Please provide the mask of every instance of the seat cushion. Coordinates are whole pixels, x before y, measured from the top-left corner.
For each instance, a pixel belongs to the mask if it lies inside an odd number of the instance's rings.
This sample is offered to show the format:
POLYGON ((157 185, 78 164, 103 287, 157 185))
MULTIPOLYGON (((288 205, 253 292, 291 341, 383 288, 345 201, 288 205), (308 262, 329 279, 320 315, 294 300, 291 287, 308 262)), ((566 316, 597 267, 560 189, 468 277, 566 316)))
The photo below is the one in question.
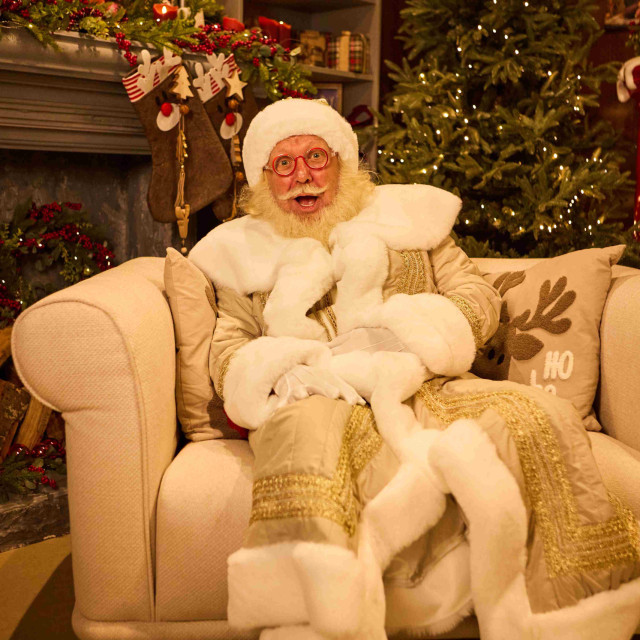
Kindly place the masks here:
POLYGON ((227 558, 241 546, 243 536, 248 526, 251 506, 253 455, 246 440, 208 440, 188 443, 170 465, 163 478, 159 494, 157 510, 156 587, 157 619, 165 621, 192 620, 225 620, 227 616, 227 558))
POLYGON ((640 519, 640 452, 603 433, 590 432, 589 436, 591 441, 593 454, 606 487, 629 506, 635 514, 636 518, 640 519))

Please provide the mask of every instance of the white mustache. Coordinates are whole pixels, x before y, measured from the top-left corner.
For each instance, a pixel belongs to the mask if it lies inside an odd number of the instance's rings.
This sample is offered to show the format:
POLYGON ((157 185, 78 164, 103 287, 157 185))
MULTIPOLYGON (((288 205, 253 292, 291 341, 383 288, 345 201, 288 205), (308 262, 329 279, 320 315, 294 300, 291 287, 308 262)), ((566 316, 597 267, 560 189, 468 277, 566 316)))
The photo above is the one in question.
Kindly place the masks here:
POLYGON ((284 201, 295 198, 301 195, 320 195, 326 191, 327 187, 318 187, 311 185, 303 184, 295 187, 285 194, 278 196, 278 199, 284 201))

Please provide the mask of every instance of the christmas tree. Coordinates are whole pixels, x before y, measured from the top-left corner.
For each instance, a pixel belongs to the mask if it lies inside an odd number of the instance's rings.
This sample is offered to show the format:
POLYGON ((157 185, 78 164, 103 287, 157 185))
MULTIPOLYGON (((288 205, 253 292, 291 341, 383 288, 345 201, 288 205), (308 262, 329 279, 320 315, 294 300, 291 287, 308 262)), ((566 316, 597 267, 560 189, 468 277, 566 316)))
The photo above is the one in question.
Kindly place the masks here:
POLYGON ((396 88, 387 96, 378 120, 378 170, 384 183, 428 183, 457 193, 464 202, 455 230, 469 255, 550 256, 577 249, 628 242, 634 247, 629 262, 636 263, 637 247, 624 227, 632 213, 628 205, 632 181, 620 168, 625 158, 612 125, 596 115, 602 81, 615 81, 616 65, 592 66, 587 55, 602 31, 593 16, 594 7, 586 0, 409 0, 401 13, 403 23, 399 32, 407 53, 400 66, 389 63, 396 88))

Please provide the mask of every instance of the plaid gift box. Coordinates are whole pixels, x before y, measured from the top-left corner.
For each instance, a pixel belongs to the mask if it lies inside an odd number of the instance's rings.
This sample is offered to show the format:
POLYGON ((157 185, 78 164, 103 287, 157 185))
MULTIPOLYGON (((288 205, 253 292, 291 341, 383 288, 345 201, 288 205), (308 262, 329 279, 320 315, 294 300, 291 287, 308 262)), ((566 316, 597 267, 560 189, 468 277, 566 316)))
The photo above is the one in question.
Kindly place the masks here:
POLYGON ((359 73, 363 73, 367 72, 369 51, 368 38, 362 34, 358 33, 350 34, 349 43, 349 71, 359 73))
POLYGON ((360 33, 352 33, 348 31, 343 31, 341 35, 330 39, 327 46, 327 66, 335 69, 360 73, 365 73, 368 67, 369 49, 369 42, 367 37, 360 33))
POLYGON ((326 66, 330 68, 337 68, 338 56, 338 52, 339 38, 332 37, 328 40, 327 44, 326 55, 326 66))

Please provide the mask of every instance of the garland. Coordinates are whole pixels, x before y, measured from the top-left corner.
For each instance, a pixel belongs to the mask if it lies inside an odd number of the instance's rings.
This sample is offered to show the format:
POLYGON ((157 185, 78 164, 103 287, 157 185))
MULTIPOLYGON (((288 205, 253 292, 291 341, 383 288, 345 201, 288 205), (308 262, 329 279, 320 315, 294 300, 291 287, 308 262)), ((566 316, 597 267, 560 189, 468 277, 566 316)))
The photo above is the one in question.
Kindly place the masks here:
POLYGON ((287 96, 301 97, 317 92, 309 79, 310 73, 302 70, 296 63, 296 52, 284 47, 257 28, 234 31, 225 30, 221 27, 222 7, 212 0, 186 0, 187 17, 181 11, 175 19, 158 21, 153 16, 151 2, 147 0, 120 3, 102 0, 0 0, 0 25, 24 28, 44 45, 59 49, 54 36, 55 31, 76 31, 84 35, 100 39, 114 39, 117 47, 133 68, 137 63, 137 56, 131 51, 132 41, 162 51, 165 46, 180 56, 185 53, 226 54, 234 53, 242 72, 242 80, 250 83, 261 82, 270 98, 274 101, 287 96), (205 26, 196 26, 195 17, 201 10, 205 19, 205 26))
POLYGON ((10 453, 0 466, 0 503, 8 501, 14 493, 23 495, 40 491, 47 487, 54 490, 58 488, 58 483, 66 474, 66 452, 61 442, 52 438, 47 438, 30 450, 22 444, 14 444, 11 448, 10 453))
POLYGON ((55 202, 37 207, 33 202, 17 206, 12 221, 0 226, 0 329, 12 323, 22 310, 52 292, 106 270, 114 266, 115 257, 107 242, 90 221, 79 203, 59 203, 55 202))

